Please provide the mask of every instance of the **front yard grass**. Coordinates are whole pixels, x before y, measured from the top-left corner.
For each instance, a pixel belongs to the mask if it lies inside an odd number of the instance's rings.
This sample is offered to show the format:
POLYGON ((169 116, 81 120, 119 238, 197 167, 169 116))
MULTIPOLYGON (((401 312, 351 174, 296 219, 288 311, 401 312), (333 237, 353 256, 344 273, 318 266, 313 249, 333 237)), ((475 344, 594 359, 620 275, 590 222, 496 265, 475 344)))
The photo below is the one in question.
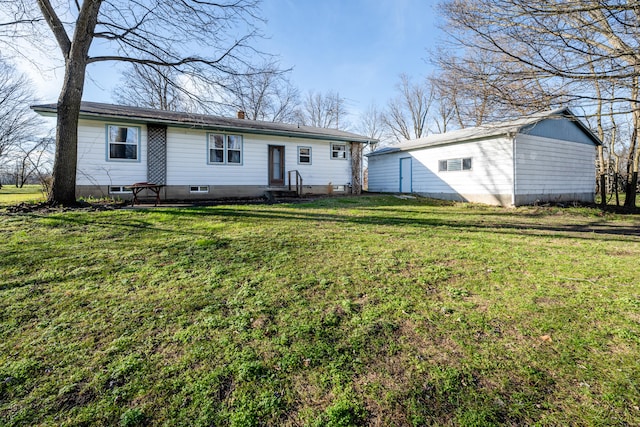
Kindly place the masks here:
POLYGON ((640 425, 640 265, 640 217, 620 216, 588 208, 501 208, 418 199, 402 200, 386 195, 353 198, 332 198, 301 204, 25 214, 0 214, 0 425, 142 425, 237 426, 270 425, 348 426, 353 425, 640 425))
POLYGON ((41 185, 25 185, 21 188, 18 188, 13 185, 4 185, 0 190, 0 207, 3 206, 14 205, 20 203, 30 203, 45 201, 45 196, 41 185))

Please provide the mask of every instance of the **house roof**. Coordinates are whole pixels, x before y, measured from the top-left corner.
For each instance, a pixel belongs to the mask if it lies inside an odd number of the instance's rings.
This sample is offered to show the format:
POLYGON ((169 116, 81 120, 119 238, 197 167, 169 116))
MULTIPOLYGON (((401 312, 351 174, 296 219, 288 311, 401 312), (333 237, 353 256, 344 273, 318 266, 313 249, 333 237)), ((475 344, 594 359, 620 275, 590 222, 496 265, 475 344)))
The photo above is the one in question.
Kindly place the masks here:
POLYGON ((368 154, 368 156, 373 156, 386 154, 401 151, 408 151, 420 148, 484 139, 499 136, 521 133, 538 123, 544 120, 559 118, 568 119, 572 121, 595 145, 601 145, 602 143, 598 137, 576 116, 567 108, 562 108, 554 110, 535 114, 530 116, 514 120, 494 123, 472 128, 466 128, 440 134, 432 134, 426 137, 402 142, 389 147, 385 147, 368 154))
MULTIPOLYGON (((146 108, 91 102, 81 102, 80 119, 99 119, 128 121, 211 130, 280 136, 297 137, 346 142, 375 143, 377 140, 361 135, 335 129, 322 128, 282 123, 232 118, 200 114, 166 111, 146 108)), ((57 112, 57 104, 44 104, 30 106, 34 111, 45 116, 55 116, 57 112)))

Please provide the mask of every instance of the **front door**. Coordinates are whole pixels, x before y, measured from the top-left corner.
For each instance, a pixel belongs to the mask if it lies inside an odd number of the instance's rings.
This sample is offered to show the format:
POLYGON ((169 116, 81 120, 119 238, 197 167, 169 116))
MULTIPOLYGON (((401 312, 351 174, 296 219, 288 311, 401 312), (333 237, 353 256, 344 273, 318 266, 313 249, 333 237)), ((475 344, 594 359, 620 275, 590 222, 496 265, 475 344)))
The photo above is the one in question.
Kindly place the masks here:
POLYGON ((411 156, 406 158, 400 158, 400 193, 412 193, 412 160, 411 156))
POLYGON ((284 186, 285 182, 284 175, 284 155, 285 147, 281 146, 269 145, 268 149, 269 151, 269 186, 284 186))

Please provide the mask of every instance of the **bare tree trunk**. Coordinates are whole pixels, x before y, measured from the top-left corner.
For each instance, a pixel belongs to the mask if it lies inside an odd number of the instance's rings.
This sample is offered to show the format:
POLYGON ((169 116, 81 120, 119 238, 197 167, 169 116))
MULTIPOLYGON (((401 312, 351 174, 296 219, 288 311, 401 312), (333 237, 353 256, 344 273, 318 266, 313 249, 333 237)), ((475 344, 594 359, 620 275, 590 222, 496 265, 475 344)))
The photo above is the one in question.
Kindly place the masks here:
POLYGON ((43 13, 50 18, 48 22, 57 38, 62 51, 65 57, 65 72, 64 83, 58 100, 57 111, 56 149, 53 171, 53 181, 49 199, 49 203, 72 204, 76 203, 77 133, 80 107, 83 93, 86 68, 89 61, 89 49, 92 42, 102 0, 90 0, 83 3, 79 14, 74 34, 73 40, 69 40, 58 18, 50 13, 51 6, 48 0, 39 0, 43 13))
POLYGON ((362 171, 362 155, 364 144, 360 143, 352 142, 351 145, 351 155, 352 177, 352 194, 360 195, 362 193, 362 189, 363 185, 361 177, 362 171))
MULTIPOLYGON (((601 199, 601 205, 604 209, 606 205, 606 179, 607 167, 605 164, 604 146, 600 144, 597 148, 598 158, 598 181, 597 183, 600 191, 601 199)), ((605 139, 604 131, 602 123, 603 113, 602 115, 603 103, 600 86, 600 80, 594 80, 594 87, 596 92, 597 104, 596 116, 597 126, 597 135, 601 142, 605 139)), ((592 74, 595 74, 595 69, 592 63, 590 66, 592 74)))
POLYGON ((619 158, 620 157, 616 156, 615 160, 614 181, 614 188, 616 200, 616 206, 620 206, 619 193, 619 178, 620 180, 619 173, 619 158))
POLYGON ((632 208, 636 206, 636 196, 638 180, 638 169, 640 157, 640 151, 638 147, 638 142, 640 127, 640 106, 638 100, 640 90, 638 87, 639 80, 638 76, 633 77, 632 92, 632 99, 634 100, 632 103, 632 122, 633 130, 629 149, 627 171, 627 183, 625 203, 624 206, 627 207, 632 208))
POLYGON ((77 137, 78 119, 83 88, 86 64, 82 64, 82 70, 72 67, 68 67, 62 92, 58 102, 57 113, 56 148, 53 172, 53 181, 49 197, 50 203, 71 204, 76 203, 76 180, 77 158, 77 137))
POLYGON ((634 119, 634 129, 632 134, 632 138, 629 150, 627 169, 627 181, 625 201, 624 206, 627 207, 636 207, 636 197, 638 178, 638 150, 637 146, 638 132, 638 124, 635 117, 634 119))

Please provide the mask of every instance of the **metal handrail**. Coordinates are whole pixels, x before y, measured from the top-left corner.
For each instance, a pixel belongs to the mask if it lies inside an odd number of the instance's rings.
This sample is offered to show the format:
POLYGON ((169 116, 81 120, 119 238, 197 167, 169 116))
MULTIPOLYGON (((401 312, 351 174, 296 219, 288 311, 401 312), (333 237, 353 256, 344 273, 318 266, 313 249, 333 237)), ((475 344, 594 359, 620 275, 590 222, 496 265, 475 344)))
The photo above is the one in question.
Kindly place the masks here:
POLYGON ((290 192, 292 189, 292 183, 291 174, 295 172, 295 190, 297 195, 300 196, 302 195, 302 190, 303 180, 298 170, 292 170, 288 171, 288 188, 290 192))

